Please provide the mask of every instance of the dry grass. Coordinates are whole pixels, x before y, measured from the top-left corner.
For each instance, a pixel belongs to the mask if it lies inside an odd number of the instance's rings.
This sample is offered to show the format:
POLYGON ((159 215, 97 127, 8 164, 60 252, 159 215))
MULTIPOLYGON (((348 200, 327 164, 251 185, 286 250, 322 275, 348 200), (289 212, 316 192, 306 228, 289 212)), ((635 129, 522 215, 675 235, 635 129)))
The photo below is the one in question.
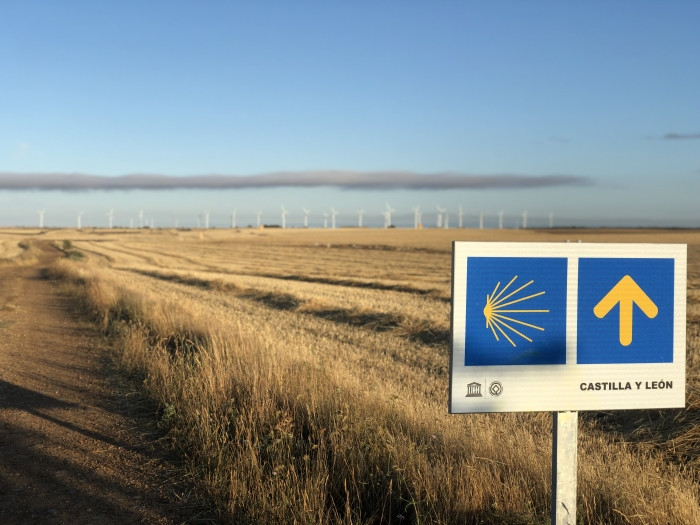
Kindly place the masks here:
MULTIPOLYGON (((450 240, 445 232, 310 231, 238 232, 178 232, 75 235, 72 244, 87 256, 87 262, 62 261, 52 271, 80 288, 84 311, 122 342, 123 368, 143 381, 146 391, 160 404, 159 422, 218 505, 223 519, 232 523, 547 523, 551 477, 551 415, 542 413, 453 416, 446 414, 448 349, 445 341, 449 310, 450 240)), ((609 240, 617 242, 685 242, 689 244, 688 405, 684 410, 583 413, 579 446, 579 517, 585 523, 683 524, 700 522, 698 503, 700 424, 700 235, 695 232, 614 232, 553 232, 488 232, 505 240, 609 240)), ((458 232, 461 237, 484 237, 485 232, 458 232)))
POLYGON ((0 265, 5 264, 13 264, 26 265, 33 264, 37 261, 38 253, 35 243, 32 239, 23 239, 13 238, 5 239, 0 236, 0 265))
POLYGON ((7 261, 12 260, 21 254, 26 250, 20 245, 21 243, 15 240, 11 239, 2 239, 0 242, 0 261, 7 261))

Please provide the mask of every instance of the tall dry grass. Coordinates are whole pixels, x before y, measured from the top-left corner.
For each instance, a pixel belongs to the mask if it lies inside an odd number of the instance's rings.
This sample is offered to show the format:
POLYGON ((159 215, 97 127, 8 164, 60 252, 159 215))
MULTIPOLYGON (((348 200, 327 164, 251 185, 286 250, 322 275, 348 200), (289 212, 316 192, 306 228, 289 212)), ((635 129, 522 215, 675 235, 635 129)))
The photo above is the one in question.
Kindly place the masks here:
POLYGON ((39 251, 36 246, 35 242, 29 239, 25 239, 17 240, 16 238, 4 239, 0 238, 0 264, 7 264, 30 265, 37 262, 39 255, 39 251))
POLYGON ((23 253, 24 249, 17 240, 9 239, 0 239, 0 261, 8 261, 13 259, 23 253))
MULTIPOLYGON (((549 521, 551 422, 550 414, 507 414, 447 416, 445 399, 434 399, 417 390, 407 393, 400 377, 387 379, 386 386, 363 382, 361 374, 338 361, 336 366, 321 365, 312 356, 329 348, 311 348, 296 339, 278 340, 240 323, 225 323, 206 314, 196 299, 172 301, 93 265, 63 261, 52 269, 54 275, 72 283, 87 314, 121 342, 120 360, 125 370, 142 381, 145 391, 160 404, 159 423, 219 508, 223 520, 232 523, 542 523, 549 521)), ((626 441, 622 419, 583 418, 579 446, 579 514, 581 523, 699 524, 697 453, 688 461, 671 457, 673 447, 656 446, 664 441, 626 441)), ((677 452, 685 440, 690 442, 698 429, 685 410, 686 435, 675 434, 677 452)), ((689 341, 697 347, 699 338, 689 333, 689 341)), ((300 306, 289 315, 307 315, 300 306)), ((682 448, 692 452, 694 444, 682 448)))

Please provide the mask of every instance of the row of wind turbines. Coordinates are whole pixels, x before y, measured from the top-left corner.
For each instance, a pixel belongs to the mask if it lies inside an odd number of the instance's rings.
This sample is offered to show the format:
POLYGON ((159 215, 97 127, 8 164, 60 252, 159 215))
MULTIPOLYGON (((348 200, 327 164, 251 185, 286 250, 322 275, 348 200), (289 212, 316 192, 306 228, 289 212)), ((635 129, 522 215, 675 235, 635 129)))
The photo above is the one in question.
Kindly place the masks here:
MULTIPOLYGON (((448 210, 440 205, 436 205, 435 222, 435 228, 450 228, 450 216, 448 210)), ((322 211, 323 223, 323 228, 329 228, 329 218, 331 229, 336 229, 336 219, 339 213, 333 206, 327 211, 322 211)), ((413 225, 416 230, 424 227, 423 218, 423 211, 419 205, 412 208, 414 218, 413 225)), ((383 228, 392 228, 392 213, 397 211, 387 203, 382 214, 384 221, 383 228)), ((210 228, 210 212, 207 211, 197 217, 197 227, 206 229, 210 228)), ((154 219, 145 219, 144 213, 141 209, 138 214, 138 228, 155 227, 154 219)), ((287 228, 287 217, 290 213, 285 207, 281 205, 281 228, 287 228)), ((464 209, 460 205, 457 212, 458 228, 464 228, 464 209)), ((303 227, 308 229, 311 210, 302 207, 303 217, 303 227)), ((356 209, 357 227, 362 228, 365 209, 356 209)), ((519 218, 519 227, 527 229, 528 212, 524 211, 519 218)), ((498 229, 504 229, 504 210, 497 212, 498 229)), ((114 208, 106 213, 108 220, 108 226, 111 230, 114 226, 114 208)), ((263 211, 256 211, 256 226, 259 228, 263 226, 262 217, 263 211)), ((233 210, 231 214, 231 228, 237 228, 237 210, 233 210)), ((43 229, 44 223, 45 210, 37 210, 39 217, 39 227, 43 229)), ((478 217, 478 229, 484 229, 484 212, 479 212, 478 217)), ((82 229, 82 217, 85 212, 80 210, 77 214, 77 228, 82 229)), ((548 225, 551 229, 554 225, 554 215, 550 212, 548 216, 548 225)), ((133 229, 136 225, 132 217, 128 226, 133 229)), ((173 217, 173 227, 178 228, 178 220, 173 217)))
MULTIPOLYGON (((435 228, 449 229, 449 213, 447 209, 439 205, 436 205, 436 221, 435 228)), ((331 207, 329 212, 323 212, 323 227, 328 228, 328 218, 331 217, 331 228, 336 229, 336 217, 339 213, 335 208, 331 207)), ((391 221, 392 213, 397 211, 387 203, 385 209, 382 213, 384 220, 384 228, 390 228, 393 226, 391 221)), ((418 229, 423 227, 422 211, 419 205, 411 209, 414 213, 414 228, 418 229)), ((464 228, 464 211, 462 206, 459 206, 457 214, 458 220, 458 228, 464 228)), ((362 228, 363 224, 364 209, 356 209, 357 217, 357 227, 362 228)), ((283 205, 281 208, 281 222, 282 228, 286 228, 286 218, 289 212, 283 205)), ((498 228, 503 230, 504 224, 504 211, 502 210, 497 213, 498 221, 498 228)), ((520 227, 527 228, 528 213, 526 209, 519 218, 521 218, 520 227)), ((308 229, 308 219, 310 210, 302 208, 304 215, 304 227, 308 229)), ((484 229, 484 213, 480 212, 478 216, 478 221, 479 229, 484 229)), ((554 225, 554 215, 551 211, 548 216, 548 225, 551 229, 554 225)), ((260 212, 258 212, 258 218, 257 225, 260 226, 260 212)), ((235 227, 235 211, 234 214, 234 222, 231 227, 235 227)))

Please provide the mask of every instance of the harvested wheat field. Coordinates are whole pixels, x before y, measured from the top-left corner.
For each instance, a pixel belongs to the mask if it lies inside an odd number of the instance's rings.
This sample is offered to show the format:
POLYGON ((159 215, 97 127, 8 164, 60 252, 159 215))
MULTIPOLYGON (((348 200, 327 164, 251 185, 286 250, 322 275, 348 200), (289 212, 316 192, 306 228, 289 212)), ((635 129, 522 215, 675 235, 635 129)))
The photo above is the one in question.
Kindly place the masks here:
POLYGON ((153 423, 161 433, 160 445, 176 451, 201 494, 216 507, 216 520, 225 523, 487 523, 528 524, 549 522, 551 479, 551 413, 452 415, 447 414, 451 256, 452 240, 687 243, 688 247, 687 402, 686 409, 581 413, 579 435, 578 514, 581 524, 700 524, 700 232, 683 230, 246 230, 71 230, 0 232, 0 269, 36 263, 37 247, 52 246, 60 256, 45 272, 60 291, 112 344, 121 371, 154 402, 153 423))

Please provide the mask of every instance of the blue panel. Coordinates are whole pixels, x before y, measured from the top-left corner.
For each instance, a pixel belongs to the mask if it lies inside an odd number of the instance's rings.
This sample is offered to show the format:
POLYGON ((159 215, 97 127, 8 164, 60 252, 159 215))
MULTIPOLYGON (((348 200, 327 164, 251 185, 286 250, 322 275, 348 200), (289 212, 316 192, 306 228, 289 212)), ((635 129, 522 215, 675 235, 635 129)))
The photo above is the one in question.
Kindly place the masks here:
POLYGON ((468 257, 467 262, 467 291, 465 350, 465 366, 566 364, 566 314, 567 258, 511 257, 468 257))
POLYGON ((579 262, 578 291, 578 324, 577 363, 582 364, 649 363, 669 363, 673 361, 674 277, 674 259, 664 259, 580 258, 579 262), (658 310, 653 316, 648 315, 635 303, 631 303, 631 296, 623 297, 622 301, 633 305, 625 315, 619 303, 600 318, 593 310, 625 276, 633 280, 658 310), (626 318, 631 328, 630 341, 621 342, 626 318))

